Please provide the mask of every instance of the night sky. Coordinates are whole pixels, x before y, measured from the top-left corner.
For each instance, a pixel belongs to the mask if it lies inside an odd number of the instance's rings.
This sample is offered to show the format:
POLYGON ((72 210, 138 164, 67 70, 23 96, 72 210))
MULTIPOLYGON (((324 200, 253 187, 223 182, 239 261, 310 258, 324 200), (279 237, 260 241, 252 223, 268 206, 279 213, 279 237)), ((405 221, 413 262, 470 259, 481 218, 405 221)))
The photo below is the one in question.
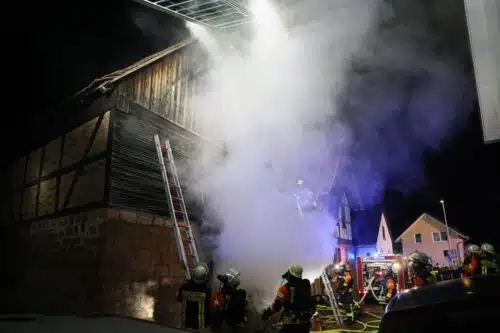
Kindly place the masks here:
MULTIPOLYGON (((7 161, 33 147, 41 131, 50 131, 50 126, 37 126, 55 106, 89 83, 95 78, 126 66, 172 44, 186 36, 182 22, 152 11, 127 0, 112 0, 106 1, 89 0, 72 2, 70 6, 59 7, 58 2, 37 2, 29 8, 20 8, 20 17, 34 28, 24 30, 16 30, 15 47, 10 55, 20 70, 11 80, 12 97, 21 102, 22 107, 14 111, 9 121, 4 121, 3 140, 10 143, 12 153, 4 155, 7 161), (12 131, 19 133, 18 140, 12 141, 12 131)), ((426 183, 420 189, 403 193, 389 188, 386 192, 385 205, 395 237, 424 211, 442 219, 442 213, 439 201, 442 197, 446 202, 449 223, 470 236, 477 242, 490 241, 500 247, 500 237, 493 234, 500 221, 500 169, 498 145, 483 145, 480 124, 480 118, 476 102, 467 122, 452 138, 446 138, 438 151, 424 151, 426 183)), ((454 35, 455 28, 448 26, 444 34, 449 34, 448 43, 456 43, 448 49, 467 50, 467 41, 454 35)), ((432 13, 432 25, 440 30, 440 15, 446 15, 438 10, 432 13)))

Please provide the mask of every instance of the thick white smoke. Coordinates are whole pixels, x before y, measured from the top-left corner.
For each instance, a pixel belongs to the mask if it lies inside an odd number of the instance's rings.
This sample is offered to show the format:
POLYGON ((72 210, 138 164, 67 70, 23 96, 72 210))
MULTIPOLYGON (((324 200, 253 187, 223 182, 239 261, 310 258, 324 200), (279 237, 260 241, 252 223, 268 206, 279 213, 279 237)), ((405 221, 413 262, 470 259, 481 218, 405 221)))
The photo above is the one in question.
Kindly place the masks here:
POLYGON ((213 60, 213 65, 206 90, 194 99, 194 108, 206 124, 204 135, 213 140, 225 143, 228 153, 224 161, 214 158, 219 152, 212 148, 202 147, 193 178, 197 180, 198 189, 205 193, 205 205, 225 224, 218 243, 217 270, 223 270, 231 266, 242 273, 242 284, 249 288, 258 287, 267 301, 274 296, 282 274, 291 263, 303 264, 307 278, 316 278, 320 268, 332 261, 334 244, 333 234, 334 221, 326 212, 314 213, 301 217, 295 203, 296 180, 303 179, 305 185, 315 191, 328 190, 336 163, 349 139, 349 131, 336 121, 336 100, 344 85, 344 79, 350 58, 362 46, 364 37, 374 27, 375 19, 376 1, 354 0, 321 0, 296 2, 289 12, 293 17, 284 17, 265 0, 255 0, 251 6, 259 21, 252 25, 253 36, 245 55, 221 51, 220 39, 197 26, 189 26, 192 32, 206 48, 213 60), (333 134, 330 128, 337 128, 333 134))

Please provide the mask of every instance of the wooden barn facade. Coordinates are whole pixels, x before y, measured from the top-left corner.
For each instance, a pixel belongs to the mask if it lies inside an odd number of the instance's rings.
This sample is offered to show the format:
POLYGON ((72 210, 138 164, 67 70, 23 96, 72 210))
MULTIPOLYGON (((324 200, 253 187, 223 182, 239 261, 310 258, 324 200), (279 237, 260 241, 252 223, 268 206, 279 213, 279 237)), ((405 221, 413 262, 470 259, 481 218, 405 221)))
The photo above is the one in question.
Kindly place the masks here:
MULTIPOLYGON (((74 97, 64 116, 59 134, 13 163, 3 176, 2 224, 15 229, 18 236, 16 259, 22 267, 17 270, 17 285, 8 296, 9 312, 13 309, 42 313, 85 312, 114 313, 145 318, 153 317, 164 322, 173 323, 179 319, 176 306, 172 306, 175 289, 183 279, 183 271, 179 261, 169 217, 154 145, 153 136, 156 132, 171 141, 178 168, 186 167, 195 144, 205 141, 201 135, 203 128, 189 103, 190 97, 200 86, 207 66, 204 56, 193 41, 187 40, 142 60, 129 67, 99 78, 74 97)), ((193 201, 187 208, 193 215, 195 233, 200 247, 198 224, 200 213, 193 201)))

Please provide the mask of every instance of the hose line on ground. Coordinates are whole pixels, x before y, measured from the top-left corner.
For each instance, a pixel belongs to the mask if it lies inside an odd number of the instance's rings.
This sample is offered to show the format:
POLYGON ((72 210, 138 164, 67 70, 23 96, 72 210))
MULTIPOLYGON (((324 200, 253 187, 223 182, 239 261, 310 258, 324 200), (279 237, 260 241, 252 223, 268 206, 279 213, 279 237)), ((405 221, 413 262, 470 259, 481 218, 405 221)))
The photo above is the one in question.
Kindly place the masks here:
MULTIPOLYGON (((381 317, 369 312, 365 312, 365 314, 370 315, 376 319, 366 322, 367 323, 357 320, 355 322, 363 326, 359 329, 349 329, 341 328, 329 330, 321 331, 323 333, 344 333, 342 332, 349 333, 377 333, 381 319, 381 317)), ((324 316, 319 315, 321 322, 324 324, 332 324, 336 323, 335 319, 332 315, 324 316)), ((320 305, 316 306, 320 310, 331 310, 330 307, 320 305)))

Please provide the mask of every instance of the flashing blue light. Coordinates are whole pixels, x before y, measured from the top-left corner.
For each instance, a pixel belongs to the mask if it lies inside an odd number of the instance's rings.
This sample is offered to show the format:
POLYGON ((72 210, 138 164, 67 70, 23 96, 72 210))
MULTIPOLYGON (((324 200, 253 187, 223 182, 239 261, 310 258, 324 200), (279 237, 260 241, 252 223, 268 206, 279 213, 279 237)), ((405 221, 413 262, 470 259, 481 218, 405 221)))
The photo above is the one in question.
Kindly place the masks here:
POLYGON ((355 258, 355 257, 354 253, 348 253, 348 259, 349 261, 353 261, 355 258))

